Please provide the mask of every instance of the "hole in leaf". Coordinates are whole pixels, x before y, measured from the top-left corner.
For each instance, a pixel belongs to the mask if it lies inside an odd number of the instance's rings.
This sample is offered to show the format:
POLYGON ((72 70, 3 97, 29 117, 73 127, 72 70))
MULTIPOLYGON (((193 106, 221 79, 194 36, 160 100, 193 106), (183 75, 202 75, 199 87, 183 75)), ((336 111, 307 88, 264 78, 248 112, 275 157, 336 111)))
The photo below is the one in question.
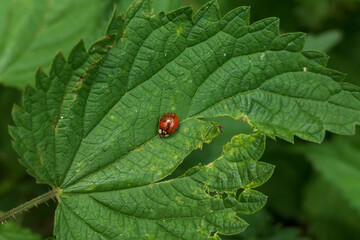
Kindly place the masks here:
POLYGON ((210 237, 214 237, 216 233, 216 231, 211 231, 209 235, 210 237))
POLYGON ((222 132, 209 144, 204 144, 203 148, 202 150, 198 149, 194 151, 188 156, 184 160, 180 165, 173 173, 163 180, 164 181, 178 177, 182 175, 191 168, 198 165, 206 165, 213 161, 221 156, 224 145, 231 141, 231 138, 236 135, 243 133, 245 134, 249 134, 253 132, 253 129, 246 122, 228 117, 219 117, 215 118, 204 119, 202 120, 208 121, 212 121, 218 123, 222 126, 222 132))
POLYGON ((239 199, 239 196, 243 193, 245 189, 241 188, 239 188, 236 193, 235 199, 239 199))

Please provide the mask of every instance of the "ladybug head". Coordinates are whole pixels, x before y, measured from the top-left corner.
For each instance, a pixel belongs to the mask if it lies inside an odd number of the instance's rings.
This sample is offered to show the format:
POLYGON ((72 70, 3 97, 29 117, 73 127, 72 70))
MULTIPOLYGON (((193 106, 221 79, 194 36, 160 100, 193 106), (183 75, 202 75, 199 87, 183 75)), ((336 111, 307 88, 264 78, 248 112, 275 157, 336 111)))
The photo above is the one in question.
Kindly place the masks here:
POLYGON ((166 131, 160 128, 159 127, 158 132, 161 138, 164 138, 165 136, 165 138, 169 136, 170 134, 166 131))

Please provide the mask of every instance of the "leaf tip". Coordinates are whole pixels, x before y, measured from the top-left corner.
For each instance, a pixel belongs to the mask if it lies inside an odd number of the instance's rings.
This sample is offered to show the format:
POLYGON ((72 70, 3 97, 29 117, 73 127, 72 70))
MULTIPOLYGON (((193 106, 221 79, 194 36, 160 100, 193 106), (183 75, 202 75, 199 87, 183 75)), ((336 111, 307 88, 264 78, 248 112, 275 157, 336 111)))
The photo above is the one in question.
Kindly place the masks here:
POLYGON ((88 57, 88 54, 85 47, 85 43, 83 39, 80 39, 80 40, 71 51, 68 58, 68 63, 71 64, 72 68, 74 69, 78 68, 85 62, 88 57))
POLYGON ((62 70, 66 63, 65 56, 64 58, 63 51, 61 50, 59 51, 58 51, 52 63, 50 71, 50 78, 52 78, 60 74, 62 70))
POLYGON ((195 14, 193 21, 195 24, 199 21, 204 17, 206 16, 208 12, 209 12, 213 13, 209 15, 212 17, 215 13, 215 15, 219 21, 221 16, 220 11, 220 7, 217 1, 215 0, 211 0, 202 6, 195 14))
POLYGON ((50 83, 49 79, 42 66, 40 66, 37 71, 35 77, 36 82, 35 84, 37 89, 40 89, 46 92, 49 88, 50 87, 50 83))

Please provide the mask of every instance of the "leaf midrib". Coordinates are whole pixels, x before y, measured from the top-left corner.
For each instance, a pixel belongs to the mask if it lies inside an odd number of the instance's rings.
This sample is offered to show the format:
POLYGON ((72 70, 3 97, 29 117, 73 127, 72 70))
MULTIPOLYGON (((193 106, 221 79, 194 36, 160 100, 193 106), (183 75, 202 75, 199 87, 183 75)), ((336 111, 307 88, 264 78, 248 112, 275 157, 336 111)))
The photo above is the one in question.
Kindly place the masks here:
MULTIPOLYGON (((107 164, 80 178, 73 182, 70 181, 74 178, 69 179, 68 184, 66 184, 62 186, 64 189, 69 188, 74 185, 78 183, 82 180, 87 178, 108 167, 111 165, 116 163, 124 158, 128 157, 127 156, 143 146, 144 146, 158 137, 157 133, 155 136, 150 139, 145 141, 127 153, 119 157, 115 160, 112 162, 107 163, 107 164)), ((156 182, 160 181, 170 175, 173 172, 171 172, 154 181, 156 182)), ((126 189, 148 185, 150 183, 146 183, 146 184, 134 186, 127 188, 123 188, 121 189, 126 189)), ((188 119, 181 120, 179 124, 180 124, 184 122, 189 121, 196 118, 188 118, 188 119)), ((178 147, 175 145, 173 145, 166 141, 163 142, 176 148, 178 147)), ((173 170, 175 170, 182 162, 181 160, 176 166, 175 165, 173 170)), ((192 152, 192 150, 188 150, 190 151, 186 153, 186 157, 187 156, 192 152)), ((72 193, 74 193, 73 190, 72 193)))

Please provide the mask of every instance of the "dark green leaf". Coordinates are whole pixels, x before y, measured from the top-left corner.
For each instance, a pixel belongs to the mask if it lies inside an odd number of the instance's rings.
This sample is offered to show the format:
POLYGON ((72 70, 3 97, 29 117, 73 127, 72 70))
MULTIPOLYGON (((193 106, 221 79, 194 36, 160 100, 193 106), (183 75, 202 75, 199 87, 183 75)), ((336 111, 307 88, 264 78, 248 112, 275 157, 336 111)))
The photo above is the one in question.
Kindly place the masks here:
POLYGON ((309 232, 313 234, 318 240, 341 239, 360 239, 360 214, 351 206, 349 204, 348 200, 344 198, 339 188, 320 177, 316 177, 309 185, 305 192, 304 208, 304 213, 309 224, 309 232))

